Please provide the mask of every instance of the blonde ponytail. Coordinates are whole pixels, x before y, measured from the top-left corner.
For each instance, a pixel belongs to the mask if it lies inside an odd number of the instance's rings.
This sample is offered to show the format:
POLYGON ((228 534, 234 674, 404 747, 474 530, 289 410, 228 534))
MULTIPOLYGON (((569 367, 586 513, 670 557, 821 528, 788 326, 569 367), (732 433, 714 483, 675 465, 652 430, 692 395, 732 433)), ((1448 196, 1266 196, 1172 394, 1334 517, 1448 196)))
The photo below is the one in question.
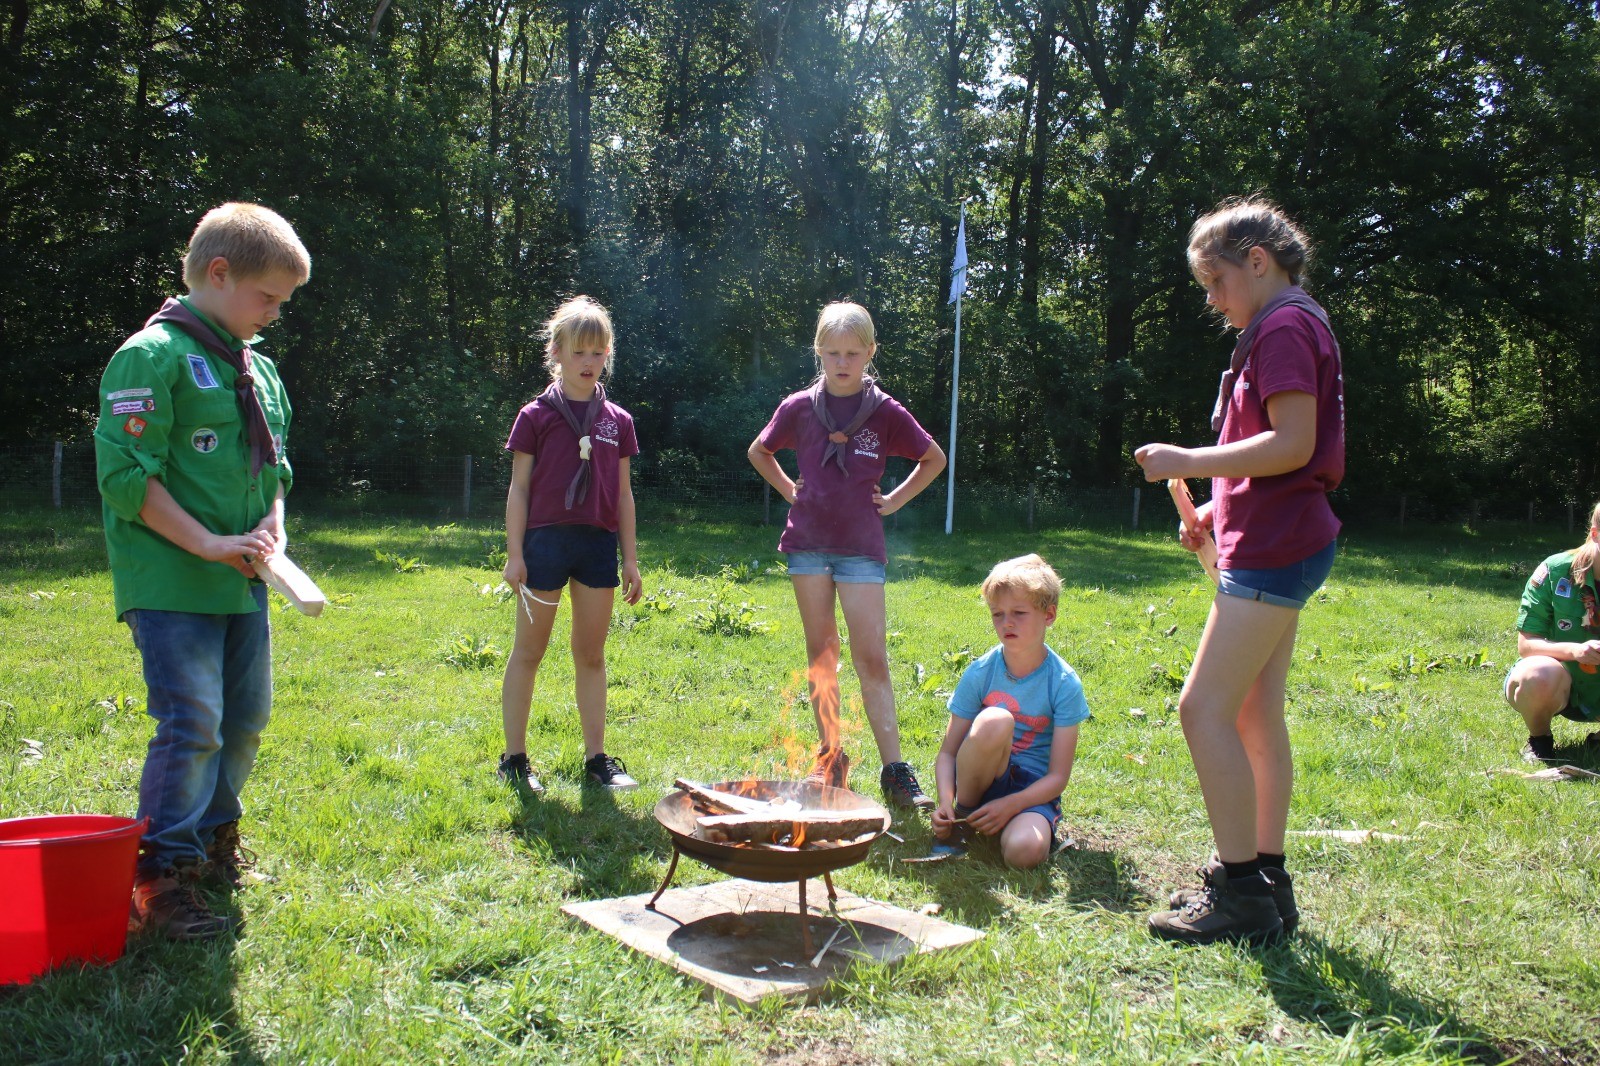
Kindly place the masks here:
POLYGON ((1600 543, 1595 540, 1595 530, 1600 527, 1600 503, 1597 503, 1591 513, 1589 521, 1589 535, 1581 546, 1575 550, 1572 561, 1571 577, 1575 584, 1580 585, 1584 584, 1595 563, 1597 555, 1600 555, 1600 543))

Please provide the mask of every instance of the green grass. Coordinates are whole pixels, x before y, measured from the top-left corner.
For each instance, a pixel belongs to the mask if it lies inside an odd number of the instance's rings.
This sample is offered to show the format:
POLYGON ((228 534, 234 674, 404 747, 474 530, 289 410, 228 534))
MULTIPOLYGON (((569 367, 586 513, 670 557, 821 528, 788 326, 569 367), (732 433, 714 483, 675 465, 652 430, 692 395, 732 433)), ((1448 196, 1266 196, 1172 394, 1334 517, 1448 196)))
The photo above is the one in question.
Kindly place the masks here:
MULTIPOLYGON (((1299 772, 1291 829, 1375 827, 1413 839, 1356 846, 1301 836, 1290 841, 1304 933, 1284 948, 1179 950, 1147 937, 1143 915, 1208 854, 1210 837, 1172 702, 1208 606, 1195 565, 1164 534, 1078 531, 941 534, 910 520, 892 538, 891 653, 906 747, 928 783, 955 671, 945 654, 993 642, 975 587, 994 560, 1037 548, 1059 568, 1068 587, 1051 641, 1082 674, 1093 711, 1063 805, 1080 849, 1028 874, 980 862, 916 868, 892 860, 927 847, 927 829, 902 820, 905 848, 887 841, 840 878, 842 888, 913 909, 930 902, 986 935, 971 948, 854 974, 817 1007, 737 1007, 704 999, 696 985, 559 914, 563 902, 649 891, 663 876, 671 849, 649 810, 676 774, 711 777, 782 771, 788 740, 813 741, 799 682, 802 634, 769 529, 655 513, 642 517, 647 604, 618 610, 612 636, 609 744, 645 786, 613 800, 579 787, 581 747, 561 626, 538 683, 530 754, 550 792, 525 810, 491 778, 499 739, 498 684, 515 608, 494 593, 496 528, 299 520, 292 552, 335 601, 320 620, 274 609, 276 711, 246 796, 245 836, 275 879, 236 898, 249 927, 236 942, 184 947, 138 937, 115 966, 60 972, 0 995, 1 1057, 30 1061, 468 1061, 857 1062, 1242 1061, 1600 1061, 1598 789, 1582 784, 1547 785, 1487 771, 1516 766, 1522 733, 1499 695, 1518 593, 1534 562, 1573 539, 1560 529, 1354 531, 1329 585, 1304 615, 1288 707, 1299 772)), ((132 814, 148 725, 136 654, 113 614, 98 525, 89 515, 37 513, 0 517, 0 815, 76 811, 132 814)), ((856 702, 847 713, 858 787, 869 791, 877 764, 856 702)), ((679 884, 721 876, 685 862, 679 884)), ((1557 742, 1575 745, 1585 731, 1559 722, 1557 742)))

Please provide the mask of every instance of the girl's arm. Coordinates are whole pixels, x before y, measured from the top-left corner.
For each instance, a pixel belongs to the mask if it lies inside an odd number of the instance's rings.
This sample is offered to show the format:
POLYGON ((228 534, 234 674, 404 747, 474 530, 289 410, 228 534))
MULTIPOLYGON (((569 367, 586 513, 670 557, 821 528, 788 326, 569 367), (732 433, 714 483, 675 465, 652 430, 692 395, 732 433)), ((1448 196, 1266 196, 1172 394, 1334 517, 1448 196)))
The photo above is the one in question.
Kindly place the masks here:
POLYGON ((957 754, 971 727, 972 721, 952 714, 941 746, 936 756, 935 771, 937 806, 931 817, 933 831, 940 839, 948 837, 954 826, 954 806, 956 794, 956 776, 957 754))
POLYGON ((1561 662, 1573 662, 1585 665, 1600 665, 1600 640, 1573 642, 1554 641, 1519 630, 1517 643, 1519 659, 1537 655, 1545 656, 1561 662))
POLYGON ((947 464, 946 456, 936 443, 930 443, 929 448, 918 461, 910 476, 888 494, 874 493, 874 502, 883 517, 892 514, 910 502, 942 472, 947 464))
POLYGON ((1299 469, 1310 461, 1316 446, 1316 396, 1300 391, 1284 391, 1269 397, 1265 405, 1272 428, 1249 438, 1229 444, 1187 449, 1167 444, 1146 444, 1135 451, 1135 459, 1141 466, 1148 481, 1164 480, 1175 477, 1221 477, 1233 479, 1271 476, 1299 469))
POLYGON ((775 489, 785 501, 791 505, 796 502, 797 488, 796 483, 789 478, 775 458, 775 454, 762 446, 759 437, 747 448, 747 456, 752 465, 763 478, 775 489))
POLYGON ((638 602, 642 594, 642 581, 637 563, 636 518, 635 502, 631 488, 630 459, 624 456, 619 463, 619 496, 618 501, 619 539, 622 561, 623 599, 630 605, 638 602))
POLYGON ((529 486, 534 455, 514 450, 513 455, 513 467, 507 499, 505 520, 507 544, 507 559, 503 572, 504 580, 517 592, 525 583, 527 575, 522 548, 527 526, 529 486))

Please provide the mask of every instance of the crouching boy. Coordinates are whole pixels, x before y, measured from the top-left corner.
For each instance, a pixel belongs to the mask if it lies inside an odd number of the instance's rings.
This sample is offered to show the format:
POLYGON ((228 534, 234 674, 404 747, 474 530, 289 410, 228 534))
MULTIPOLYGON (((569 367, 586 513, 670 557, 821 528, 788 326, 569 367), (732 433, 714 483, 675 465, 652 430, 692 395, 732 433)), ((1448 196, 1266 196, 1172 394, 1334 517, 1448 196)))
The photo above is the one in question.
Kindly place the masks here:
POLYGON ((999 839, 1003 859, 1011 866, 1030 869, 1049 859, 1063 791, 1070 777, 1080 724, 1090 713, 1076 673, 1044 641, 1055 619, 1062 583, 1052 568, 1036 553, 997 563, 981 587, 1000 644, 967 666, 949 702, 950 722, 936 760, 938 806, 931 819, 935 836, 959 846, 965 844, 970 829, 999 839))
POLYGON ((265 587, 256 580, 249 560, 285 549, 283 498, 293 476, 283 448, 291 410, 275 366, 248 346, 309 274, 309 256, 289 223, 270 209, 232 202, 207 213, 195 230, 183 265, 188 296, 171 299, 113 355, 102 378, 95 446, 117 617, 127 623, 142 660, 149 714, 156 722, 140 781, 139 815, 149 819, 138 862, 131 919, 172 939, 203 939, 230 931, 231 920, 214 912, 193 888, 204 877, 238 888, 249 856, 239 845, 240 792, 253 765, 271 705, 270 641, 265 587))

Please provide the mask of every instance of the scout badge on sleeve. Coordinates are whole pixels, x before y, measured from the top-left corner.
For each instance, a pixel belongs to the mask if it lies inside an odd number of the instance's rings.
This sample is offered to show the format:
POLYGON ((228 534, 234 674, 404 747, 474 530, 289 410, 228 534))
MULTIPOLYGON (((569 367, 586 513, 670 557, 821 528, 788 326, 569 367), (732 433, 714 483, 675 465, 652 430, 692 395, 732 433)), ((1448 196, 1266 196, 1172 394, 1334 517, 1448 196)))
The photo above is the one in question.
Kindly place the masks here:
POLYGON ((1217 562, 1218 550, 1211 533, 1201 527, 1186 481, 1180 478, 1168 479, 1167 484, 1183 525, 1190 535, 1202 537, 1201 546, 1197 554, 1206 573, 1213 583, 1219 582, 1217 562))
POLYGON ((285 555, 277 554, 267 557, 253 557, 250 561, 258 577, 281 595, 301 613, 312 618, 320 615, 326 603, 325 596, 311 578, 285 555))

